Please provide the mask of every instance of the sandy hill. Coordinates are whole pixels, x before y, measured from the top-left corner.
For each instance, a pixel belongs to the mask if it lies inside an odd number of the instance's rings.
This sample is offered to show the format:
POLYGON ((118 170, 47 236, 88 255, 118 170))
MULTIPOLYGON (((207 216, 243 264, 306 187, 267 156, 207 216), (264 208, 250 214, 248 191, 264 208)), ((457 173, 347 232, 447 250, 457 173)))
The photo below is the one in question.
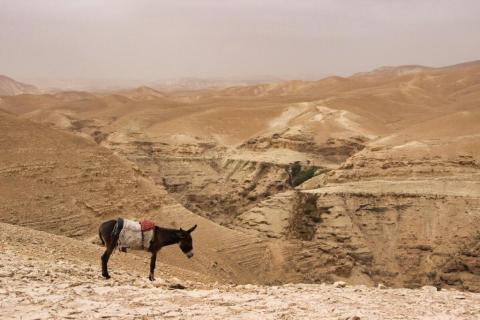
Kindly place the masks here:
POLYGON ((135 100, 152 100, 158 98, 164 98, 166 95, 152 88, 146 86, 142 86, 135 89, 118 92, 118 94, 125 96, 130 99, 135 100))
MULTIPOLYGON (((0 107, 36 120, 37 113, 29 115, 31 111, 47 110, 51 113, 72 113, 71 117, 87 118, 101 123, 102 131, 137 131, 153 136, 170 135, 181 130, 181 134, 208 139, 215 139, 228 145, 237 144, 263 133, 278 133, 281 129, 294 126, 296 120, 318 132, 314 125, 325 125, 332 117, 323 117, 331 109, 344 113, 343 117, 338 116, 334 124, 343 126, 340 130, 352 131, 352 127, 361 130, 370 129, 362 135, 386 134, 426 120, 477 107, 480 63, 473 63, 441 68, 429 68, 417 66, 389 67, 362 74, 358 74, 348 78, 332 77, 313 82, 301 81, 238 87, 216 90, 205 90, 186 93, 170 93, 167 100, 165 94, 147 87, 106 95, 97 95, 86 93, 62 93, 51 95, 6 98, 1 102, 0 107)), ((320 135, 325 135, 324 130, 320 130, 320 135)), ((49 122, 55 124, 54 119, 49 122)))
MULTIPOLYGON (((219 248, 206 237, 202 240, 213 248, 209 255, 232 255, 222 263, 230 270, 263 270, 248 279, 254 281, 284 282, 291 281, 321 282, 345 279, 353 283, 373 284, 381 282, 394 286, 419 287, 426 284, 480 291, 480 281, 478 241, 480 177, 478 173, 480 162, 478 130, 480 67, 479 61, 441 68, 414 66, 386 67, 348 77, 331 77, 317 81, 297 81, 216 89, 162 93, 148 88, 105 94, 81 92, 5 97, 0 100, 0 108, 18 116, 48 126, 75 134, 82 144, 116 159, 102 162, 96 168, 90 158, 76 164, 80 177, 68 184, 71 193, 76 193, 81 180, 84 163, 107 175, 113 163, 124 163, 113 168, 122 172, 134 163, 145 176, 146 196, 161 194, 157 210, 149 199, 135 198, 135 193, 115 180, 111 183, 112 197, 124 190, 126 199, 134 198, 121 209, 114 199, 99 197, 98 193, 85 193, 84 201, 98 198, 98 207, 108 204, 107 211, 136 212, 141 215, 159 212, 166 215, 162 201, 168 200, 176 208, 171 215, 189 222, 199 219, 192 212, 204 218, 220 238, 235 231, 235 237, 222 239, 223 248, 219 248)), ((76 204, 71 213, 81 212, 82 217, 92 213, 75 202, 65 200, 58 207, 76 204)), ((56 152, 45 154, 54 142, 52 137, 38 153, 46 163, 56 152)), ((26 150, 11 156, 21 158, 36 148, 27 144, 26 150)), ((53 136, 65 133, 35 125, 53 136)), ((108 183, 97 180, 101 185, 92 189, 108 190, 108 183)), ((47 200, 34 198, 30 202, 32 206, 47 200)), ((14 119, 25 125, 35 126, 29 121, 14 119)), ((66 192, 55 186, 52 194, 66 192)), ((49 186, 63 185, 56 179, 49 186)), ((6 141, 14 141, 8 132, 6 141)), ((34 190, 45 187, 37 184, 34 190)))
POLYGON ((3 75, 0 75, 0 96, 11 96, 23 94, 36 94, 41 93, 35 86, 19 82, 13 79, 3 75))
POLYGON ((98 225, 103 221, 121 216, 133 218, 149 218, 164 226, 185 227, 195 224, 199 225, 195 238, 195 249, 199 257, 188 262, 177 248, 168 248, 162 252, 162 259, 169 263, 185 267, 221 279, 227 279, 239 281, 254 281, 259 273, 253 275, 253 271, 264 267, 265 262, 254 258, 263 254, 267 248, 261 239, 226 229, 191 213, 170 197, 162 186, 155 185, 149 178, 144 176, 137 167, 119 158, 107 149, 100 147, 94 142, 71 134, 48 128, 0 111, 0 126, 2 130, 0 141, 0 149, 5 150, 0 157, 0 221, 44 231, 54 234, 83 239, 96 239, 98 225), (231 249, 232 244, 243 250, 243 254, 231 249))

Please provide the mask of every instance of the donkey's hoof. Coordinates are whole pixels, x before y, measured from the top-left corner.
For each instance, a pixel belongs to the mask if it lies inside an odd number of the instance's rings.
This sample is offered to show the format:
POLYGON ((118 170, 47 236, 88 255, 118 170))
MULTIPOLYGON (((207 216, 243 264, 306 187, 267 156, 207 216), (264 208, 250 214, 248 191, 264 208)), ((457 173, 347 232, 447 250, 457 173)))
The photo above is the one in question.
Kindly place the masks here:
POLYGON ((151 281, 155 281, 155 277, 153 275, 149 275, 149 280, 151 281))
POLYGON ((107 280, 111 278, 109 274, 104 274, 102 275, 106 280, 107 278, 107 280))

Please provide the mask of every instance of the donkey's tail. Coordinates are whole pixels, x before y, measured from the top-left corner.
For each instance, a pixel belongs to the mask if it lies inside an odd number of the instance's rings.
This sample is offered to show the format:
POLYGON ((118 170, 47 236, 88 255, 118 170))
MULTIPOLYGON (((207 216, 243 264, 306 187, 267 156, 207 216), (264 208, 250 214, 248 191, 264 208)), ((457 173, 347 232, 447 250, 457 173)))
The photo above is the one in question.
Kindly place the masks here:
POLYGON ((118 246, 119 242, 120 233, 123 229, 124 225, 124 221, 123 218, 118 218, 111 233, 112 241, 115 249, 118 246))
POLYGON ((99 230, 99 237, 102 243, 102 245, 105 245, 105 242, 102 236, 101 230, 99 230))

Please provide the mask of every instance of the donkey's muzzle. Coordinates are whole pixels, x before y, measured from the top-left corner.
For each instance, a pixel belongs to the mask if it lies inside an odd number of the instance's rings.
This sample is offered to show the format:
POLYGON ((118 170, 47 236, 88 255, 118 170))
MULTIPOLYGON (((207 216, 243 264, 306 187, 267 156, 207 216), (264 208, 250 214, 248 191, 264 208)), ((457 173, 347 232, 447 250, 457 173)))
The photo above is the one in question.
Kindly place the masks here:
POLYGON ((192 258, 194 254, 193 255, 193 251, 190 251, 184 254, 189 258, 192 258))

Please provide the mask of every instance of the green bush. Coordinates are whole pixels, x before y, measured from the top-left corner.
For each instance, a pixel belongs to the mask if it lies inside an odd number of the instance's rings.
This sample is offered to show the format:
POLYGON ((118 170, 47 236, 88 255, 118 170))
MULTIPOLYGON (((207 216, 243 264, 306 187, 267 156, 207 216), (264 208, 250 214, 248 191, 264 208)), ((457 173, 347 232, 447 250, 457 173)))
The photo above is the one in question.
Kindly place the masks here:
POLYGON ((304 170, 302 171, 292 178, 292 186, 295 187, 299 185, 313 177, 315 173, 315 168, 311 167, 304 170))
POLYGON ((292 164, 288 170, 287 168, 287 172, 289 176, 289 182, 290 186, 295 187, 301 184, 315 175, 316 169, 313 167, 309 167, 303 170, 299 162, 297 161, 292 164))

